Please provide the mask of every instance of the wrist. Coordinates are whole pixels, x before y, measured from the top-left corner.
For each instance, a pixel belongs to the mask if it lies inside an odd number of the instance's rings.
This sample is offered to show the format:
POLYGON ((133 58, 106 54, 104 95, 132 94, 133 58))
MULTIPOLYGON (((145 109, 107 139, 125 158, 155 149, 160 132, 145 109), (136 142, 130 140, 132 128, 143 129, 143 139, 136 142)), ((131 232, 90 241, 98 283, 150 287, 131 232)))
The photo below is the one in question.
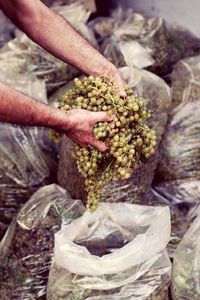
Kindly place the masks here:
POLYGON ((49 117, 48 118, 46 122, 46 126, 52 128, 60 130, 70 128, 70 124, 68 116, 68 113, 66 113, 60 110, 61 109, 51 108, 52 110, 49 117))
POLYGON ((117 68, 110 62, 106 60, 105 61, 103 64, 102 61, 98 64, 96 64, 95 68, 91 68, 91 72, 90 70, 89 75, 97 76, 106 75, 110 76, 111 77, 118 72, 117 68))

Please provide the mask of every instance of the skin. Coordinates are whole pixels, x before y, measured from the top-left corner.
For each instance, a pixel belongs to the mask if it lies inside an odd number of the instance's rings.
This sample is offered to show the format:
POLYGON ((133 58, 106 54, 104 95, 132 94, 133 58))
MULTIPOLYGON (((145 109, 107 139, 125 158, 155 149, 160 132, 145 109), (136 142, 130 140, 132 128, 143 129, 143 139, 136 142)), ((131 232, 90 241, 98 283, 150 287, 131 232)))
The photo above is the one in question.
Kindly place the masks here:
MULTIPOLYGON (((75 31, 64 19, 46 6, 39 0, 0 0, 0 7, 11 20, 14 23, 34 41, 49 52, 61 60, 74 66, 86 74, 96 76, 106 74, 112 78, 117 83, 121 97, 125 97, 124 83, 115 66, 112 64, 75 31)), ((63 130, 67 136, 77 143, 86 146, 91 145, 101 151, 106 151, 106 147, 104 143, 96 140, 93 135, 92 130, 96 122, 113 120, 104 112, 91 112, 84 110, 72 110, 67 113, 61 111, 50 107, 32 99, 0 83, 0 121, 4 121, 21 125, 40 126, 45 126, 63 130)))

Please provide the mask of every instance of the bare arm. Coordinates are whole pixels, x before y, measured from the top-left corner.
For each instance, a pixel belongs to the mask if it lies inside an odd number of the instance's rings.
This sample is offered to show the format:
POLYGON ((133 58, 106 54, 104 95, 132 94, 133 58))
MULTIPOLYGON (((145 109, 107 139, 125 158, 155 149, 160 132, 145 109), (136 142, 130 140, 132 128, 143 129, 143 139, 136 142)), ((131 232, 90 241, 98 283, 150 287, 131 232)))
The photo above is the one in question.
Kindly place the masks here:
POLYGON ((29 1, 25 0, 0 0, 0 5, 9 18, 23 31, 33 40, 53 55, 65 62, 72 64, 86 74, 97 75, 108 74, 115 80, 119 87, 121 96, 125 96, 124 84, 115 66, 112 64, 75 31, 62 17, 46 6, 39 0, 33 0, 29 1))
POLYGON ((95 139, 92 133, 92 129, 96 122, 103 121, 109 121, 112 119, 104 112, 91 112, 84 110, 72 110, 67 113, 61 111, 34 100, 24 95, 13 89, 12 89, 1 83, 0 84, 0 121, 18 124, 20 125, 41 126, 50 127, 62 130, 64 132, 74 141, 84 146, 92 145, 101 151, 105 151, 106 147, 103 143, 95 139))

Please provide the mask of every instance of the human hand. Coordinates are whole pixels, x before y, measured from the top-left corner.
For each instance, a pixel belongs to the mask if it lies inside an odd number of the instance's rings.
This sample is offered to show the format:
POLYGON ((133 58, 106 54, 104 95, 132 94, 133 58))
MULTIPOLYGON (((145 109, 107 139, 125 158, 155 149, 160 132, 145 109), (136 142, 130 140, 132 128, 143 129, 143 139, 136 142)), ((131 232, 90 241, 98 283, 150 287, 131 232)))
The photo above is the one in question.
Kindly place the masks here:
POLYGON ((107 122, 111 121, 114 117, 110 117, 107 113, 103 112, 93 112, 82 109, 72 109, 66 113, 66 124, 62 125, 62 129, 70 139, 84 147, 91 146, 95 147, 99 151, 103 152, 107 150, 107 146, 101 141, 96 140, 93 134, 93 130, 94 126, 97 122, 107 122))

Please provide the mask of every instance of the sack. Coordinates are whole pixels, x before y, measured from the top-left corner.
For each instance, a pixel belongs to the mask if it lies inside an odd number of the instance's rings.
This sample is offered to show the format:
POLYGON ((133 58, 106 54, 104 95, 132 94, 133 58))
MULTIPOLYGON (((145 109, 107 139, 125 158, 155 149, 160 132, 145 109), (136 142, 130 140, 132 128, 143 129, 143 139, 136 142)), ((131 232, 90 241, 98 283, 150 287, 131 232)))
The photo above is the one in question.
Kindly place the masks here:
MULTIPOLYGON (((28 37, 20 32, 16 38, 11 41, 3 47, 0 53, 0 68, 7 72, 20 74, 33 73, 40 79, 45 80, 47 88, 48 94, 50 94, 68 81, 72 79, 80 73, 78 70, 56 58, 36 44, 28 37)), ((87 38, 95 44, 94 37, 90 30, 86 27, 85 23, 89 17, 90 13, 80 4, 71 4, 73 5, 56 7, 53 9, 60 14, 77 30, 85 37, 87 38)))
MULTIPOLYGON (((52 173, 56 171, 57 165, 57 158, 51 143, 46 143, 47 140, 47 130, 42 128, 23 127, 2 123, 0 127, 0 211, 0 238, 2 237, 7 227, 23 203, 25 203, 37 188, 51 181, 50 177, 53 177, 52 173), (49 148, 45 149, 47 144, 49 148)), ((5 72, 0 75, 0 81, 38 100, 40 100, 46 103, 46 91, 44 81, 40 81, 33 76, 29 75, 13 75, 5 72)))
POLYGON ((172 71, 172 66, 181 59, 199 53, 200 49, 200 40, 195 37, 190 33, 182 29, 170 27, 163 18, 159 17, 148 18, 140 14, 135 14, 131 9, 127 10, 119 8, 112 14, 110 18, 99 18, 91 22, 90 27, 93 28, 99 42, 100 48, 102 53, 118 67, 124 67, 129 60, 132 66, 146 68, 160 76, 164 76, 172 71), (141 47, 141 51, 135 52, 134 46, 136 41, 141 47), (124 52, 122 47, 125 43, 128 51, 124 52), (142 60, 142 64, 140 66, 137 62, 141 63, 140 56, 142 60))
POLYGON ((200 173, 199 169, 200 155, 199 150, 200 144, 199 137, 200 121, 199 123, 200 103, 200 86, 199 82, 200 74, 200 56, 198 56, 180 61, 174 68, 172 75, 172 88, 173 96, 172 103, 169 114, 169 118, 166 129, 160 147, 160 154, 161 158, 156 171, 153 186, 153 197, 151 203, 159 204, 164 203, 170 206, 172 215, 172 235, 170 243, 170 255, 172 256, 180 240, 186 232, 191 223, 196 215, 195 211, 200 202, 199 199, 200 173))
POLYGON ((178 180, 166 182, 162 182, 158 184, 154 184, 148 196, 148 200, 144 201, 146 205, 155 205, 153 206, 162 205, 168 205, 170 209, 171 213, 171 222, 172 228, 171 237, 170 241, 168 245, 168 252, 171 258, 173 257, 175 249, 180 241, 184 235, 197 214, 197 209, 199 205, 200 184, 199 180, 187 180, 178 180))
POLYGON ((21 209, 18 214, 9 227, 5 235, 0 244, 0 291, 1 299, 29 300, 30 299, 46 299, 46 288, 49 270, 53 253, 54 237, 54 233, 59 230, 62 224, 68 224, 76 218, 81 216, 84 210, 80 200, 72 200, 68 193, 58 185, 52 184, 41 188, 33 195, 21 209))
POLYGON ((173 94, 172 109, 171 107, 170 115, 164 136, 161 145, 161 153, 162 159, 161 159, 157 170, 156 181, 165 181, 181 179, 200 179, 200 168, 199 170, 200 157, 199 146, 200 148, 199 132, 200 124, 199 120, 200 106, 200 86, 199 82, 200 74, 200 55, 180 62, 176 66, 172 76, 173 80, 172 84, 173 94))
POLYGON ((92 214, 87 211, 81 217, 70 224, 62 227, 60 231, 55 234, 54 258, 49 277, 47 297, 48 300, 77 299, 81 300, 92 299, 116 299, 120 300, 139 299, 167 299, 167 290, 170 278, 170 262, 165 250, 167 244, 170 236, 170 216, 168 208, 141 206, 121 203, 115 204, 109 204, 101 203, 96 212, 92 214))
POLYGON ((200 244, 200 212, 198 209, 198 216, 192 224, 175 251, 172 278, 172 300, 187 299, 191 299, 196 300, 200 299, 200 289, 199 285, 200 279, 200 254, 199 250, 200 244))
MULTIPOLYGON (((146 101, 149 108, 154 112, 149 124, 156 131, 157 139, 157 147, 158 147, 167 121, 168 109, 171 103, 170 89, 164 82, 164 81, 152 73, 142 70, 134 69, 130 67, 125 67, 120 70, 124 78, 137 95, 141 96, 146 101)), ((102 192, 101 197, 103 202, 117 202, 142 203, 146 194, 151 185, 153 178, 155 169, 158 161, 159 155, 157 150, 155 154, 146 164, 141 165, 137 170, 133 170, 132 178, 122 181, 115 181, 105 187, 102 192)), ((68 138, 64 136, 61 144, 58 174, 58 178, 59 184, 67 189, 74 198, 78 198, 85 201, 86 197, 86 193, 84 190, 84 182, 76 167, 76 163, 72 156, 73 143, 68 138)))

